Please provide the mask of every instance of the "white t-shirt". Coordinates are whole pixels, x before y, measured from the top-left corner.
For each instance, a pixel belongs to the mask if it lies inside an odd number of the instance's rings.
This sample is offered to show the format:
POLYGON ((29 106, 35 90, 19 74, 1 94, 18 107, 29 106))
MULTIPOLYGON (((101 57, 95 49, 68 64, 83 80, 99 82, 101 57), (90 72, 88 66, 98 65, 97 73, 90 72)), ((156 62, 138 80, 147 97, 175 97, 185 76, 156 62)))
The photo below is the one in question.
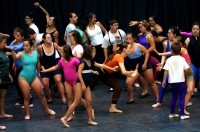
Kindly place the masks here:
POLYGON ((35 37, 34 44, 36 45, 36 49, 37 47, 43 39, 42 36, 43 36, 43 32, 42 34, 37 34, 36 39, 35 37))
POLYGON ((125 42, 126 36, 125 32, 123 30, 119 29, 118 29, 116 33, 114 33, 114 34, 109 31, 104 37, 103 40, 102 46, 100 47, 105 48, 106 48, 112 44, 113 46, 115 42, 115 36, 119 36, 120 37, 120 41, 119 39, 118 44, 122 44, 120 43, 125 42), (120 31, 120 35, 119 33, 120 31), (110 38, 110 42, 109 40, 110 38))
POLYGON ((36 33, 37 34, 39 34, 39 30, 37 26, 33 23, 34 24, 29 25, 29 28, 33 29, 36 33))
POLYGON ((72 53, 73 55, 79 53, 83 53, 83 49, 82 45, 79 44, 74 47, 72 47, 73 49, 72 48, 72 53))
POLYGON ((188 69, 189 67, 189 66, 186 62, 184 58, 178 55, 179 56, 172 56, 169 58, 167 60, 165 64, 163 69, 168 70, 169 77, 168 82, 168 83, 172 83, 185 82, 184 70, 188 69))
POLYGON ((73 30, 77 30, 75 25, 71 23, 69 23, 66 28, 64 36, 68 37, 67 38, 67 42, 66 42, 71 48, 71 43, 69 39, 69 32, 73 30))

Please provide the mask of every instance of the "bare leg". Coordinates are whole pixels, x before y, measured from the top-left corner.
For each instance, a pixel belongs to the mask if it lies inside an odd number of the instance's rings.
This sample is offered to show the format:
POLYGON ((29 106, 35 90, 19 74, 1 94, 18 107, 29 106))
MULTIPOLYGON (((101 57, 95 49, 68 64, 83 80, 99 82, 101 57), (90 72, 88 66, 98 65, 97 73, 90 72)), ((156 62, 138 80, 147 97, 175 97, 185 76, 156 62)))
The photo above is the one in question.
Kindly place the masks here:
POLYGON ((67 123, 67 120, 78 105, 81 101, 82 95, 82 90, 81 83, 78 83, 74 85, 74 92, 75 94, 73 103, 72 103, 68 109, 68 110, 64 117, 61 118, 61 122, 65 125, 63 126, 70 127, 67 123))
POLYGON ((45 92, 48 98, 48 102, 52 102, 52 98, 51 91, 49 87, 49 78, 42 78, 42 83, 44 88, 44 92, 45 92))
POLYGON ((54 78, 55 82, 58 87, 58 89, 60 93, 62 98, 62 102, 66 102, 66 98, 64 92, 64 87, 62 83, 61 76, 62 75, 58 74, 54 76, 54 78))
MULTIPOLYGON (((71 104, 72 104, 74 99, 74 95, 73 86, 69 85, 66 81, 65 84, 65 89, 67 94, 68 102, 68 108, 69 108, 71 104)), ((68 119, 68 121, 72 120, 73 119, 73 115, 72 113, 68 119)))
POLYGON ((24 105, 26 113, 25 119, 30 119, 30 100, 29 102, 30 98, 30 85, 24 78, 20 77, 18 77, 18 82, 21 90, 23 94, 24 100, 24 105))
MULTIPOLYGON (((185 108, 186 108, 187 103, 188 103, 194 90, 194 85, 193 81, 189 81, 188 83, 187 81, 187 93, 185 97, 185 108)), ((187 109, 185 109, 184 112, 187 116, 188 115, 191 114, 185 110, 187 109)))

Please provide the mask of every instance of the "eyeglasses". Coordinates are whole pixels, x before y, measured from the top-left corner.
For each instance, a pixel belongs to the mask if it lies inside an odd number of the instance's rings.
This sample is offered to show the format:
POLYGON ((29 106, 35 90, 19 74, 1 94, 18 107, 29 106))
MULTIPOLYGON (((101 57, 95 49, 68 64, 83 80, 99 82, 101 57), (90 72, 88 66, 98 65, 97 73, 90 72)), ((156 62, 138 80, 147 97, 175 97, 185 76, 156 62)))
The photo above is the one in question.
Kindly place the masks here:
POLYGON ((29 18, 24 18, 24 20, 27 20, 31 18, 29 18))

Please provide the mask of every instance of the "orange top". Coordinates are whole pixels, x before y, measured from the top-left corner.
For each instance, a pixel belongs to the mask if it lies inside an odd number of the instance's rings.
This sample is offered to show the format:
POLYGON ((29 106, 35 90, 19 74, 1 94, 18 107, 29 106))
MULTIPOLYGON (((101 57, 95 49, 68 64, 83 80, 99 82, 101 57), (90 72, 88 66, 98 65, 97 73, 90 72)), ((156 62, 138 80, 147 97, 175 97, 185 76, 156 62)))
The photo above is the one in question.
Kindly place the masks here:
MULTIPOLYGON (((113 59, 108 61, 109 62, 105 63, 105 65, 110 67, 113 68, 116 66, 119 66, 119 63, 124 63, 124 59, 122 55, 118 54, 114 55, 113 59)), ((106 71, 110 73, 110 74, 114 73, 114 71, 106 69, 106 71)), ((120 70, 120 66, 117 70, 118 72, 120 70)))

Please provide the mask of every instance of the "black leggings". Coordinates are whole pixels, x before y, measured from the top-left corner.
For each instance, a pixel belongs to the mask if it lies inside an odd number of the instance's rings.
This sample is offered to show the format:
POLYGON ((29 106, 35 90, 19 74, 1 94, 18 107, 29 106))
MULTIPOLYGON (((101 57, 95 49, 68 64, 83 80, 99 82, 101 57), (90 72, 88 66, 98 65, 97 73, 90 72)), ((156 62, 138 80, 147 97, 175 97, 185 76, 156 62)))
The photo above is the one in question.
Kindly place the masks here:
POLYGON ((101 71, 103 70, 99 68, 95 68, 94 71, 98 71, 99 73, 99 75, 93 74, 92 74, 89 85, 90 89, 93 90, 93 89, 97 84, 100 81, 107 85, 108 86, 114 89, 114 91, 112 97, 112 104, 116 104, 120 96, 122 90, 122 86, 120 84, 114 77, 111 73, 110 75, 106 70, 101 71))
POLYGON ((100 46, 103 44, 101 44, 97 46, 94 46, 96 50, 96 54, 94 60, 95 62, 99 63, 103 63, 105 58, 104 57, 103 48, 100 46))

